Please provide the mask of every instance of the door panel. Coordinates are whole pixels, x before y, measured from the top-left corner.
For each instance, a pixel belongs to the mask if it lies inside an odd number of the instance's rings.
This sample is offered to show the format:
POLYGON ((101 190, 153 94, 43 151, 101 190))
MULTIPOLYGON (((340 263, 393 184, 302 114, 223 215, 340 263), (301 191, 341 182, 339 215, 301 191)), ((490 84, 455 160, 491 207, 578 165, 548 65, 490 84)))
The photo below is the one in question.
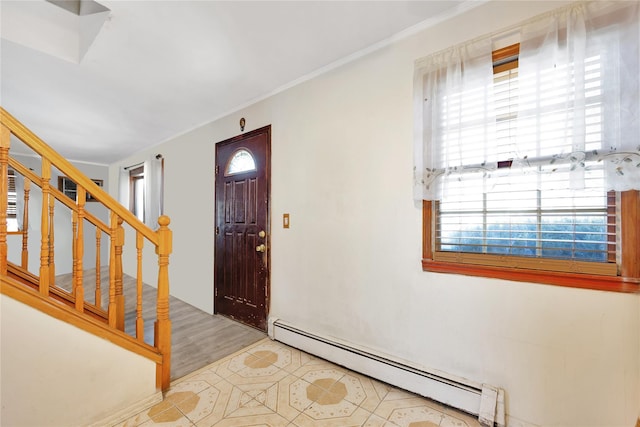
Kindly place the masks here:
POLYGON ((270 147, 270 127, 266 127, 216 144, 216 219, 215 274, 215 312, 266 331, 269 290, 269 229, 270 147), (247 151, 252 156, 256 166, 240 172, 228 173, 228 164, 238 152, 246 156, 247 151))

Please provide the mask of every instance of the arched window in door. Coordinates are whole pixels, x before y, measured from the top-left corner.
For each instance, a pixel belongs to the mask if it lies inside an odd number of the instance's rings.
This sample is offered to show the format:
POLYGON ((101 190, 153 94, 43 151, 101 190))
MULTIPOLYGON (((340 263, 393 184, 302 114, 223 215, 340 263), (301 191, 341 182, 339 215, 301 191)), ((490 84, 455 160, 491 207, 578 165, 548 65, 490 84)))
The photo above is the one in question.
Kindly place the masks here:
POLYGON ((225 176, 227 176, 256 170, 256 164, 253 155, 246 149, 242 148, 237 150, 231 158, 228 163, 225 172, 225 176))

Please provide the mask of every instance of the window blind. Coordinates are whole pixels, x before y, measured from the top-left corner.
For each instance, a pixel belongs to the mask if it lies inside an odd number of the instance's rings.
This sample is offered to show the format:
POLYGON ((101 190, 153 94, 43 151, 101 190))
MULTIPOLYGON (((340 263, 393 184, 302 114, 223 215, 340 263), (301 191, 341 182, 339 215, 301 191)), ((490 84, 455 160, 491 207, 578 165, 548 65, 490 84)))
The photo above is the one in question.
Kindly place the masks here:
POLYGON ((576 80, 572 68, 538 73, 536 82, 520 82, 516 60, 506 67, 501 63, 492 86, 454 95, 440 103, 439 119, 447 133, 443 135, 442 164, 460 164, 442 178, 443 195, 436 207, 435 247, 436 251, 488 254, 597 262, 615 262, 616 211, 614 194, 606 191, 604 170, 596 155, 602 145, 603 123, 600 57, 594 56, 585 61, 584 81, 576 80), (486 136, 486 91, 493 92, 488 96, 495 115, 495 135, 486 136), (583 96, 579 103, 584 106, 584 127, 575 127, 573 99, 583 96), (447 141, 456 141, 457 147, 453 144, 447 145, 447 141), (576 152, 585 154, 575 159, 576 152), (559 73, 567 78, 558 79, 559 73), (492 162, 494 167, 484 167, 492 162))
POLYGON ((16 175, 13 169, 9 168, 8 173, 8 183, 7 206, 7 218, 16 218, 17 214, 17 203, 16 180, 16 175))

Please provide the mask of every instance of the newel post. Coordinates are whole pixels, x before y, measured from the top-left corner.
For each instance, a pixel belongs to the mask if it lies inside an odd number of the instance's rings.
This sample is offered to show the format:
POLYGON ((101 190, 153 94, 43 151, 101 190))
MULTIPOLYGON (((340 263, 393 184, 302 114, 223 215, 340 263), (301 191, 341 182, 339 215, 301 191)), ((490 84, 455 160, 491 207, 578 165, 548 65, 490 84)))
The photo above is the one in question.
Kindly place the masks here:
POLYGON ((156 377, 156 385, 163 390, 168 389, 170 384, 171 348, 171 323, 169 313, 169 277, 168 272, 169 256, 172 251, 172 232, 168 227, 170 221, 170 217, 162 215, 158 220, 160 227, 157 232, 159 240, 156 250, 159 266, 157 296, 157 313, 154 332, 155 338, 155 346, 163 356, 162 364, 157 366, 156 377))
POLYGON ((8 166, 10 142, 10 130, 5 126, 0 124, 0 212, 0 273, 5 276, 7 272, 7 258, 8 254, 7 237, 7 223, 8 185, 8 166))

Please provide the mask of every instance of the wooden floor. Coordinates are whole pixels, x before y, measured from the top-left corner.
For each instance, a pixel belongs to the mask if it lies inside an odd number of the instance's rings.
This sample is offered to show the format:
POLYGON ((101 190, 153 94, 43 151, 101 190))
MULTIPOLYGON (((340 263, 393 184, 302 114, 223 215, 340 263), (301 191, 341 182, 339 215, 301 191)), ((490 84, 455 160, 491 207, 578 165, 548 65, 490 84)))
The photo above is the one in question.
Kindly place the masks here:
MULTIPOLYGON (((170 297, 170 318, 172 322, 172 345, 171 378, 172 381, 231 354, 264 338, 266 334, 258 330, 218 315, 210 315, 174 297, 170 297)), ((143 312, 145 336, 145 342, 153 344, 153 325, 155 321, 156 299, 156 288, 143 284, 143 312)), ((134 278, 125 275, 123 282, 125 298, 125 331, 133 335, 135 331, 136 284, 134 278)), ((94 269, 84 271, 85 300, 94 303, 96 277, 94 269)), ((108 269, 104 267, 101 271, 102 305, 104 310, 108 305, 108 269)), ((71 274, 56 276, 56 286, 71 291, 71 274)))
POLYGON ((266 337, 266 333, 218 315, 210 315, 190 305, 172 297, 170 302, 172 326, 172 351, 171 380, 176 379, 240 350, 266 337))

